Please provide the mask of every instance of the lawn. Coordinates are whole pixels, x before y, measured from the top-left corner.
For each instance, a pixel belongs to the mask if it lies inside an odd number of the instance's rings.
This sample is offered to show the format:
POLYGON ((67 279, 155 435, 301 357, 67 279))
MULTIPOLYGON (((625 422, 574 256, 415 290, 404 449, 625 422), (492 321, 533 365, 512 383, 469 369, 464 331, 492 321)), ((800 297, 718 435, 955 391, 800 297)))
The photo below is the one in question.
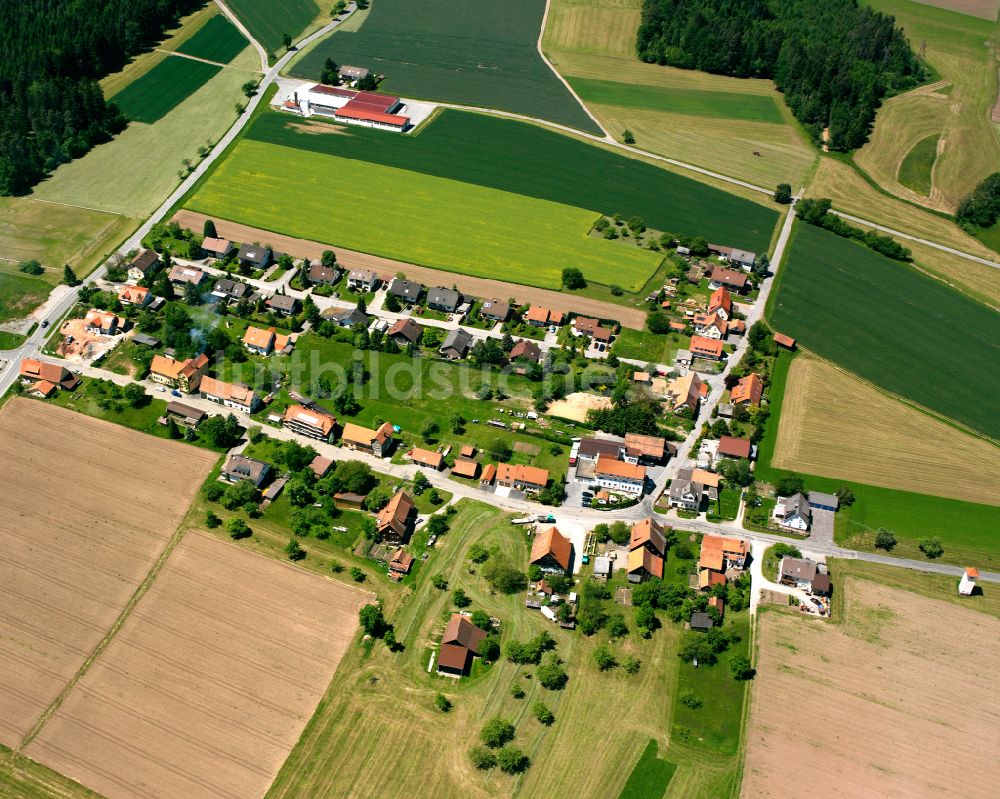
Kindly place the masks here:
POLYGON ((117 105, 131 121, 150 124, 159 120, 193 94, 219 72, 222 67, 182 57, 167 57, 148 72, 111 97, 109 101, 117 105))
POLYGON ((719 514, 723 520, 733 520, 737 518, 739 510, 742 493, 742 489, 738 488, 723 488, 720 493, 718 502, 719 514))
POLYGON ((758 95, 746 93, 710 91, 628 83, 590 78, 570 77, 568 82, 585 102, 603 105, 627 106, 638 109, 653 110, 722 119, 729 119, 782 124, 784 120, 773 97, 769 95, 758 95))
POLYGON ((589 279, 599 281, 612 274, 629 291, 641 287, 663 259, 661 254, 624 247, 585 235, 597 217, 593 211, 382 165, 246 140, 240 142, 214 174, 185 204, 193 210, 282 233, 450 271, 557 289, 560 285, 562 267, 578 265, 589 279), (352 214, 330 214, 330 208, 366 208, 378 224, 360 224, 352 214), (289 169, 298 176, 293 184, 288 181, 289 169))
POLYGON ((444 101, 476 107, 496 108, 567 125, 600 136, 600 129, 542 59, 536 47, 545 6, 545 0, 509 0, 505 3, 480 3, 472 14, 464 0, 429 0, 418 4, 403 0, 377 0, 359 32, 337 32, 308 52, 291 70, 295 76, 317 79, 326 59, 367 67, 387 77, 381 89, 406 97, 444 101))
POLYGON ((229 0, 227 4, 255 38, 269 51, 273 53, 282 48, 282 36, 287 33, 295 40, 321 11, 313 0, 229 0))
POLYGON ((10 273, 2 272, 0 276, 0 323, 27 315, 47 297, 51 289, 51 285, 40 279, 16 273, 10 273))
POLYGON ((997 313, 908 266, 879 255, 861 245, 815 227, 797 224, 768 317, 776 329, 796 338, 805 347, 893 393, 994 438, 1000 439, 1000 416, 986 398, 1000 396, 1000 370, 985 367, 997 362, 997 342, 1000 338, 1000 317, 997 313))
POLYGON ((938 143, 940 139, 940 134, 933 134, 918 141, 907 154, 899 166, 898 180, 904 186, 921 195, 929 195, 932 187, 932 173, 937 155, 938 143))
POLYGON ((646 330, 640 331, 622 327, 612 347, 612 353, 618 357, 660 364, 672 365, 677 350, 686 346, 689 342, 689 337, 677 333, 663 334, 655 334, 646 330))
POLYGON ((4 331, 0 330, 0 350, 10 350, 15 349, 21 346, 25 340, 25 336, 21 334, 4 331))
POLYGON ((641 216, 648 227, 677 234, 704 236, 710 240, 761 252, 768 248, 778 216, 776 211, 639 160, 539 127, 513 120, 446 109, 416 136, 387 136, 382 131, 352 128, 340 135, 317 135, 316 131, 301 131, 288 116, 277 113, 262 114, 247 134, 248 138, 404 169, 612 215, 641 216))
POLYGON ((656 739, 651 739, 633 769, 618 799, 646 799, 663 796, 677 767, 674 763, 657 758, 658 745, 656 739))
POLYGON ((249 43, 227 17, 220 14, 213 17, 192 37, 178 47, 177 52, 221 63, 230 63, 249 43))

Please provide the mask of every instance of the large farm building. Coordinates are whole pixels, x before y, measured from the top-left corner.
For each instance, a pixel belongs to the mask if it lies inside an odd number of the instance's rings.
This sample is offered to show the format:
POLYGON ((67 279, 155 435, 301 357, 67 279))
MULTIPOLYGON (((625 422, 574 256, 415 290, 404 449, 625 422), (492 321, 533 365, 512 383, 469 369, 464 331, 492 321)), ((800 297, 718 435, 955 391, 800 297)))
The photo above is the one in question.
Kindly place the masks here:
POLYGON ((340 122, 405 133, 411 126, 410 117, 399 113, 406 109, 399 98, 376 92, 362 91, 319 84, 306 84, 291 92, 281 105, 282 109, 307 116, 316 115, 330 117, 340 122))

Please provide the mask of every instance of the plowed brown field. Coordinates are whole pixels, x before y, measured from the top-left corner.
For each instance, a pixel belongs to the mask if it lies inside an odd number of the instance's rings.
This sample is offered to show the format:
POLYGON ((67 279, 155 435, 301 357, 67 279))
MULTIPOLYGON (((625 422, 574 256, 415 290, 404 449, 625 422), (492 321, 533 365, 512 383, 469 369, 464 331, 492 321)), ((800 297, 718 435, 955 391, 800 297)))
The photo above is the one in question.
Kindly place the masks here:
POLYGON ((358 627, 357 611, 372 595, 200 533, 188 533, 171 555, 121 629, 27 749, 25 753, 108 797, 246 798, 263 796, 305 726, 358 627))
POLYGON ((0 743, 16 748, 109 631, 165 547, 216 458, 215 454, 176 442, 159 439, 80 414, 30 400, 13 398, 0 413, 0 694, 0 743))
POLYGON ((795 796, 807 785, 821 786, 824 795, 842 797, 995 797, 1000 779, 1000 699, 994 687, 1000 670, 1000 620, 962 607, 850 577, 845 586, 845 621, 835 624, 780 612, 765 612, 760 625, 758 674, 753 688, 742 796, 750 798, 795 796))

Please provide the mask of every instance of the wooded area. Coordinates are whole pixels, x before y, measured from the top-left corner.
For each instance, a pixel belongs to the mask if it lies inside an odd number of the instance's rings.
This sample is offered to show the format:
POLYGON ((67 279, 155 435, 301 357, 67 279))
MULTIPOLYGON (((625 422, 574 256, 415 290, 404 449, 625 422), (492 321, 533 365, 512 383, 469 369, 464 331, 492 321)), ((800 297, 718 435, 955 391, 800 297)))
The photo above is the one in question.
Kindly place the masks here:
POLYGON ((165 29, 182 15, 201 5, 204 0, 0 0, 0 28, 3 32, 4 47, 0 53, 0 196, 23 192, 63 162, 76 158, 123 128, 126 120, 114 105, 106 103, 97 79, 122 67, 130 57, 160 37, 165 29))
POLYGON ((637 53, 643 61, 740 77, 771 78, 784 94, 789 107, 818 143, 828 127, 828 146, 836 150, 848 150, 861 146, 867 138, 882 97, 910 88, 924 79, 924 70, 893 18, 859 5, 853 0, 829 0, 820 4, 812 0, 644 0, 642 21, 637 36, 637 53))

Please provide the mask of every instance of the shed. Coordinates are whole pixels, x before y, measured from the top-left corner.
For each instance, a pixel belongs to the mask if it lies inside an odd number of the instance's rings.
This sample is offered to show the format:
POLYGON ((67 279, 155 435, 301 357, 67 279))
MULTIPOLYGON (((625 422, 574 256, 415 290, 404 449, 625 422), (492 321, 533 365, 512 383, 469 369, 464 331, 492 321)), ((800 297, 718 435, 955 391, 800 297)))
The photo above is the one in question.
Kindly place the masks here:
POLYGON ((610 558, 604 556, 600 556, 596 558, 595 557, 593 577, 606 579, 610 577, 612 569, 610 558))
POLYGON ((696 612, 692 614, 690 621, 690 626, 692 630, 705 631, 709 630, 714 626, 714 622, 707 612, 696 612))
POLYGON ((839 499, 836 495, 814 491, 808 491, 809 506, 814 509, 831 511, 836 512, 839 507, 839 499))

